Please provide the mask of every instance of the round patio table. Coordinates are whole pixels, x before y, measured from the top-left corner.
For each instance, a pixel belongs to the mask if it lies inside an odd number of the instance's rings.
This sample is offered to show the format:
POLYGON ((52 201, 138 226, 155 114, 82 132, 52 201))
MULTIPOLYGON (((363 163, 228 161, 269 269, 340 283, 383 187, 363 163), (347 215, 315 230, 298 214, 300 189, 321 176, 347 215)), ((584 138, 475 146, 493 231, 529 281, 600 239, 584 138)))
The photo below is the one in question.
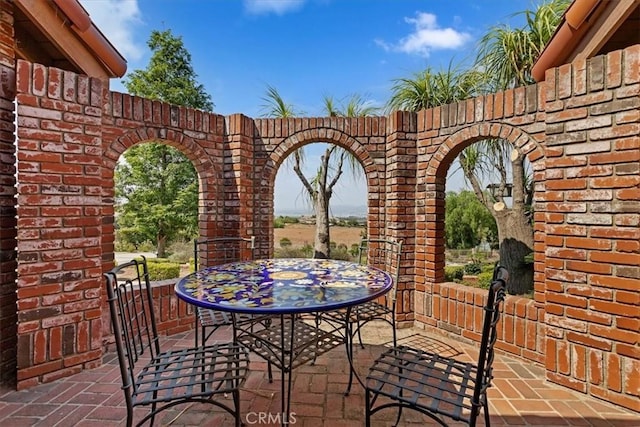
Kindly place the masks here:
MULTIPOLYGON (((257 260, 233 262, 199 270, 181 279, 175 286, 175 293, 182 300, 207 309, 227 311, 233 314, 251 315, 255 322, 239 322, 234 315, 234 339, 248 346, 266 360, 271 362, 281 369, 282 424, 290 423, 291 370, 314 358, 320 353, 332 348, 349 339, 346 332, 336 338, 335 330, 327 331, 300 320, 302 314, 345 309, 349 318, 350 308, 384 295, 393 288, 393 279, 387 272, 374 267, 345 261, 321 259, 261 259, 257 260), (279 328, 264 319, 279 319, 279 328), (285 378, 288 374, 287 387, 285 396, 285 378)), ((353 373, 353 361, 346 341, 350 366, 353 373)))

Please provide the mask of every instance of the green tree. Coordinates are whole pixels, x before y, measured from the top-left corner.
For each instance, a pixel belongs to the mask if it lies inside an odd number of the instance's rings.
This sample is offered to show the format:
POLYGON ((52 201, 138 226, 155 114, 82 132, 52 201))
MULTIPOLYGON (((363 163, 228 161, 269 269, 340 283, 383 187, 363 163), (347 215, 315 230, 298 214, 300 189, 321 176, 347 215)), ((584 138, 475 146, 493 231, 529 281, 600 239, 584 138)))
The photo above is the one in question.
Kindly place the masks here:
POLYGON ((165 257, 167 245, 178 238, 188 236, 197 229, 197 177, 192 163, 178 151, 166 145, 153 143, 135 145, 124 153, 125 160, 117 165, 115 175, 117 224, 120 234, 125 238, 135 238, 134 244, 147 240, 156 242, 158 257, 165 257))
POLYGON ((486 208, 477 198, 473 192, 465 190, 459 193, 453 192, 448 192, 446 196, 446 218, 445 222, 446 242, 447 248, 454 249, 468 249, 476 247, 483 241, 490 243, 497 243, 497 228, 495 220, 491 214, 486 208))
MULTIPOLYGON (((532 10, 523 11, 526 22, 522 28, 511 29, 506 26, 493 26, 480 42, 478 58, 472 70, 460 70, 450 65, 446 70, 435 72, 429 68, 409 79, 397 79, 387 108, 415 111, 453 102, 479 95, 489 90, 493 91, 521 85, 530 82, 530 69, 553 33, 565 8, 569 4, 569 0, 553 0, 532 10)), ((479 142, 465 149, 459 156, 458 160, 465 177, 479 200, 486 206, 496 221, 499 239, 501 261, 512 274, 507 288, 511 294, 524 294, 533 288, 533 270, 531 264, 525 261, 525 256, 533 250, 533 230, 531 220, 531 204, 533 187, 524 156, 503 140, 489 140, 479 142), (488 180, 497 185, 494 194, 484 191, 488 180), (506 200, 511 189, 511 201, 506 200)))
POLYGON ((525 15, 525 25, 519 28, 512 28, 505 24, 493 26, 480 40, 476 64, 484 69, 490 78, 495 90, 500 90, 535 83, 530 73, 533 66, 554 33, 563 15, 571 0, 551 0, 540 5, 534 10, 525 10, 514 15, 525 15))
POLYGON ((147 43, 152 55, 146 69, 132 71, 122 82, 129 93, 135 95, 176 105, 189 107, 207 111, 213 111, 213 104, 211 98, 202 84, 197 83, 197 76, 191 64, 191 55, 184 45, 181 37, 174 36, 170 30, 161 31, 153 30, 147 43))
MULTIPOLYGON (((474 145, 463 151, 460 156, 460 163, 466 179, 471 185, 477 197, 491 212, 497 223, 500 246, 500 258, 511 274, 508 291, 514 294, 523 294, 533 289, 533 265, 525 259, 533 250, 534 243, 531 210, 533 191, 532 181, 525 156, 503 140, 493 140, 474 145), (496 180, 493 195, 484 191, 483 179, 491 174, 496 180), (511 188, 510 205, 506 199, 511 188)), ((494 90, 501 90, 533 83, 531 68, 554 33, 566 8, 570 4, 570 0, 551 0, 532 9, 518 12, 525 16, 525 24, 519 28, 511 28, 505 25, 494 26, 480 39, 476 68, 486 70, 488 86, 494 90)))
MULTIPOLYGON (((327 144, 324 153, 320 159, 320 164, 314 176, 308 177, 302 172, 305 156, 303 148, 297 149, 287 160, 303 185, 304 191, 313 207, 316 219, 316 230, 314 242, 314 258, 331 258, 329 208, 330 200, 333 194, 333 190, 346 168, 350 169, 357 178, 362 171, 362 167, 358 167, 357 159, 347 150, 333 144, 327 144)), ((351 96, 342 108, 338 107, 332 97, 325 96, 324 101, 327 114, 333 117, 341 116, 348 117, 369 115, 377 110, 365 103, 360 95, 351 96)), ((285 118, 294 117, 298 114, 292 105, 286 103, 275 87, 268 86, 266 96, 262 99, 266 102, 263 108, 266 116, 285 118)))
MULTIPOLYGON (((198 184, 197 174, 192 163, 179 151, 172 147, 154 141, 135 146, 126 151, 116 169, 115 178, 117 225, 121 236, 132 239, 136 244, 140 239, 156 241, 158 257, 165 257, 167 245, 176 239, 192 237, 197 231, 198 184)), ((210 96, 196 80, 197 76, 191 65, 191 56, 184 46, 181 37, 174 36, 170 30, 162 31, 153 30, 147 43, 153 54, 145 70, 135 70, 127 76, 123 82, 129 93, 150 99, 211 112, 213 105, 210 96)))
POLYGON ((401 110, 410 111, 418 111, 455 102, 476 96, 484 92, 486 83, 486 74, 473 70, 464 70, 459 67, 449 63, 448 67, 437 71, 429 67, 423 71, 414 74, 412 78, 403 78, 395 79, 392 88, 392 94, 387 104, 387 111, 401 110))

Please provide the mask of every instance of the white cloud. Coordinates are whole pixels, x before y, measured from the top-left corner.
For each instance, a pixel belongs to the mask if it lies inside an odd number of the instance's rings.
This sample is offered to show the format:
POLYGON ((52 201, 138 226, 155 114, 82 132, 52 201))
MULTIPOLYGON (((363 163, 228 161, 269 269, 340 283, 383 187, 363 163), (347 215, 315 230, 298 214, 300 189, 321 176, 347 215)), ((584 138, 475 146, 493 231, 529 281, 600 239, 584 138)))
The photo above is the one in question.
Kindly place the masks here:
POLYGON ((140 25, 141 21, 141 14, 139 9, 137 0, 103 0, 99 1, 91 0, 81 0, 81 4, 88 12, 92 20, 99 29, 120 53, 128 60, 136 60, 140 59, 146 50, 146 46, 138 44, 134 37, 133 28, 140 25))
POLYGON ((374 42, 387 51, 396 51, 428 57, 432 50, 445 49, 455 49, 464 45, 471 37, 468 33, 456 31, 454 28, 440 28, 437 23, 437 19, 436 15, 422 12, 418 12, 415 18, 405 18, 405 22, 414 26, 413 31, 405 37, 400 39, 397 43, 390 43, 377 38, 374 42))
POLYGON ((247 11, 252 14, 265 14, 274 13, 278 15, 282 15, 288 12, 294 11, 302 7, 305 1, 306 0, 244 0, 244 6, 247 11))

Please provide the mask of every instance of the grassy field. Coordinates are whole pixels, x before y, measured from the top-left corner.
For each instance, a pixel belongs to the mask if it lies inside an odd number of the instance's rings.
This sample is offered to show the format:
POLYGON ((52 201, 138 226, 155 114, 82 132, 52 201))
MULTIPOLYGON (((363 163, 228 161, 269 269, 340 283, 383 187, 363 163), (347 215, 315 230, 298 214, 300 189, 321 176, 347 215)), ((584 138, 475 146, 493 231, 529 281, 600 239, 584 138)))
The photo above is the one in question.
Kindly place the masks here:
MULTIPOLYGON (((313 245, 315 236, 315 225, 297 224, 286 224, 284 228, 278 228, 274 229, 274 245, 276 248, 280 247, 279 241, 283 238, 288 238, 291 242, 293 247, 301 247, 306 244, 313 245)), ((330 240, 338 244, 344 244, 348 247, 355 243, 359 243, 361 238, 361 233, 366 229, 363 227, 342 227, 332 226, 330 229, 330 240)))

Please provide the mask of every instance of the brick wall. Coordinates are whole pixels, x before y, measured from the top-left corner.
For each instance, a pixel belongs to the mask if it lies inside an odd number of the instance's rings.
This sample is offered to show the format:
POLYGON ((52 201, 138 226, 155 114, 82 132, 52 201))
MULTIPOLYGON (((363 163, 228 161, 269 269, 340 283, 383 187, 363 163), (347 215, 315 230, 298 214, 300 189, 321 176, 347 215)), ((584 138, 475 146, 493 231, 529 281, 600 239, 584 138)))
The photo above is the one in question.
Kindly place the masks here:
MULTIPOLYGON (((200 232, 207 237, 236 233, 258 235, 259 256, 273 252, 273 190, 277 170, 292 151, 310 142, 332 142, 351 151, 362 165, 368 187, 368 232, 371 237, 386 236, 403 239, 408 253, 401 266, 398 316, 404 326, 413 321, 476 341, 482 291, 442 283, 444 263, 444 195, 447 169, 461 149, 485 137, 503 137, 532 162, 535 177, 535 299, 508 297, 498 348, 545 365, 549 379, 638 411, 638 297, 639 158, 639 55, 638 46, 550 72, 547 84, 515 89, 413 114, 397 112, 388 117, 344 118, 252 119, 239 114, 225 117, 108 91, 106 82, 23 62, 18 63, 19 166, 18 209, 18 386, 22 388, 99 364, 103 343, 109 340, 100 273, 114 265, 113 172, 118 158, 132 145, 156 140, 177 147, 192 161, 200 177, 200 232)), ((162 329, 168 332, 187 330, 193 323, 192 311, 172 295, 170 283, 157 286, 162 329)))
POLYGON ((545 176, 546 188, 546 243, 545 290, 546 353, 545 364, 548 379, 566 386, 640 411, 640 246, 640 45, 551 70, 546 74, 546 134, 547 156, 545 176))
POLYGON ((0 383, 11 383, 15 381, 17 337, 16 328, 17 321, 16 298, 16 237, 17 231, 16 227, 15 186, 15 152, 14 119, 15 77, 13 43, 13 6, 6 0, 1 0, 0 5, 0 164, 0 383))
POLYGON ((99 280, 101 272, 101 173, 102 152, 101 147, 102 81, 20 61, 17 65, 18 143, 18 276, 17 295, 18 333, 17 348, 18 388, 24 388, 42 381, 48 381, 99 365, 102 352, 101 339, 101 293, 99 280))

